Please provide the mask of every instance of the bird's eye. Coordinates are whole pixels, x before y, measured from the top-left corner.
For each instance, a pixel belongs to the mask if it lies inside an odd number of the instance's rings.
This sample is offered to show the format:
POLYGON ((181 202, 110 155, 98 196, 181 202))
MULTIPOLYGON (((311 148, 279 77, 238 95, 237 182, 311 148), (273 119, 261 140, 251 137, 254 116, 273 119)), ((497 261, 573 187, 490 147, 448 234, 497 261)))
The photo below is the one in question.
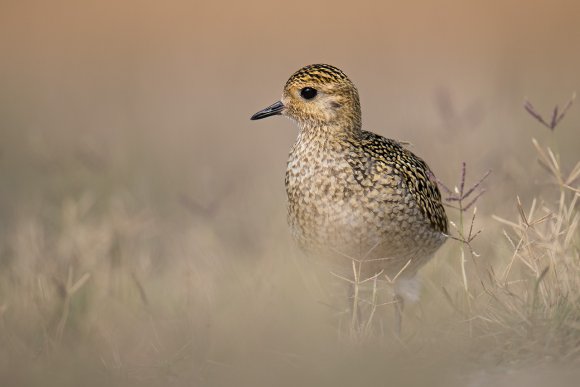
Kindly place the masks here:
POLYGON ((309 100, 313 99, 317 94, 317 90, 309 87, 304 87, 306 88, 301 89, 300 94, 304 99, 309 100))

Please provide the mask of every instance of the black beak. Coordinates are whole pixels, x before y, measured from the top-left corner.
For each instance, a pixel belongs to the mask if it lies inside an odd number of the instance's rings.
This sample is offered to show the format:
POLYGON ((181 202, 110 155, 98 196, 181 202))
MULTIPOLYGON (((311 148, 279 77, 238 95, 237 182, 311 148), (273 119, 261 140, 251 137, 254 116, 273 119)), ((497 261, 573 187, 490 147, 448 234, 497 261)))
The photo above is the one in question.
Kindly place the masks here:
POLYGON ((251 118, 251 120, 256 120, 276 115, 280 115, 284 107, 283 102, 279 101, 270 106, 254 114, 251 118))

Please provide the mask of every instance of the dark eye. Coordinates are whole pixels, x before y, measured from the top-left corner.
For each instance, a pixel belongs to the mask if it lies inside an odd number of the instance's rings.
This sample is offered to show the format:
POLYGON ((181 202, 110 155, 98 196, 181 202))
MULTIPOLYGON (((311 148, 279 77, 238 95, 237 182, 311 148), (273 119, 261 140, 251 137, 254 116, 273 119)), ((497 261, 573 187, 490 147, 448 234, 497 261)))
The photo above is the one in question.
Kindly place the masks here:
POLYGON ((304 87, 306 88, 301 89, 300 94, 304 99, 309 100, 314 98, 317 94, 317 90, 309 87, 304 87))

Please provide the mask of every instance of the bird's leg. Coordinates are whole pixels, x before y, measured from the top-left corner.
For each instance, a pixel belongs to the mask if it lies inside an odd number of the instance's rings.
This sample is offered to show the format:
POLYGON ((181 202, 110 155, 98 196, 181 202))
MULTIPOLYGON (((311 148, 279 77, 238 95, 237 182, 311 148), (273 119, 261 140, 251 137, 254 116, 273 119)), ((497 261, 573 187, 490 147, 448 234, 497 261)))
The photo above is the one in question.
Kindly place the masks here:
POLYGON ((403 312, 405 299, 412 302, 418 300, 420 291, 420 284, 417 280, 414 274, 408 274, 402 277, 401 275, 411 262, 410 259, 405 266, 399 272, 395 277, 392 282, 394 282, 394 292, 395 314, 395 331, 398 337, 401 338, 402 324, 402 314, 403 312))
POLYGON ((404 298, 400 295, 396 293, 395 294, 393 300, 394 300, 395 306, 395 331, 396 335, 400 338, 401 337, 402 325, 402 315, 404 307, 404 298))

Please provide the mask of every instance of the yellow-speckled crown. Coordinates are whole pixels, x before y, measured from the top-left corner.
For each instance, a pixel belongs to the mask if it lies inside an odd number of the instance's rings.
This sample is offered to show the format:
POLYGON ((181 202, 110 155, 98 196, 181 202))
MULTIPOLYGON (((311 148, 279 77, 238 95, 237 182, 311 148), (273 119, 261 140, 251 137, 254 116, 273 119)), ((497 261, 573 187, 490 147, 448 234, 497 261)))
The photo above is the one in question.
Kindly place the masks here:
POLYGON ((325 64, 313 64, 304 67, 295 72, 288 80, 286 84, 286 88, 296 83, 301 83, 309 81, 313 81, 321 83, 331 83, 333 82, 338 83, 345 82, 352 84, 349 78, 339 69, 333 66, 325 64))

